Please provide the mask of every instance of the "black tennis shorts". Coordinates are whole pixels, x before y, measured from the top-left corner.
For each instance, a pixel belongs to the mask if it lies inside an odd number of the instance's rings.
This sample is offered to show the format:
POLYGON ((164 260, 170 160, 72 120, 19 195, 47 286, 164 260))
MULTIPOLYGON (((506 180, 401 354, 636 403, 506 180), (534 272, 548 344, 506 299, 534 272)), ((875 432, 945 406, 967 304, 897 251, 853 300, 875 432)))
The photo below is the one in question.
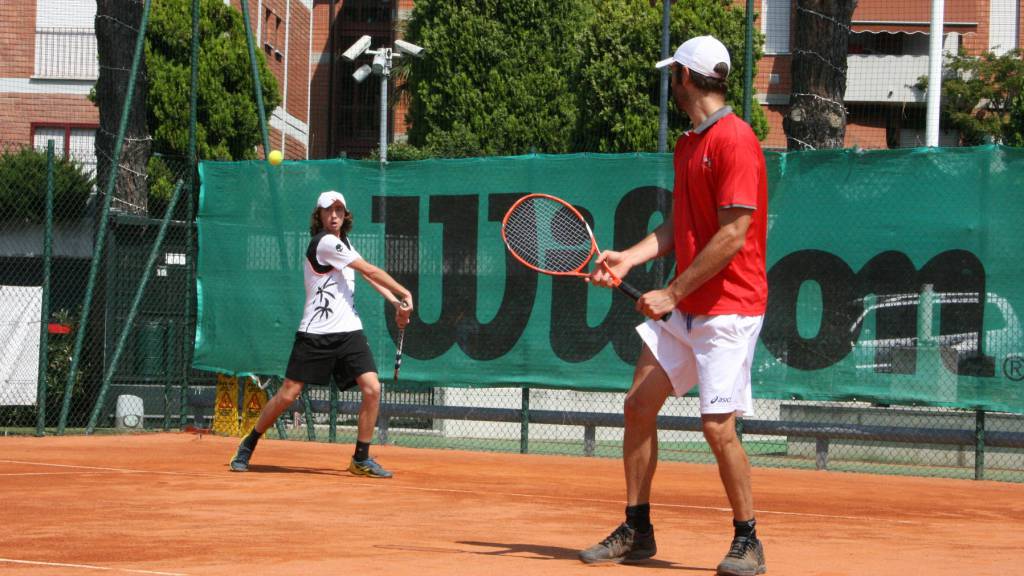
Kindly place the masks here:
POLYGON ((308 384, 329 385, 332 375, 339 389, 344 390, 356 386, 355 378, 367 372, 377 372, 375 362, 367 341, 362 330, 352 332, 331 334, 310 334, 297 331, 286 371, 286 377, 292 380, 308 384))

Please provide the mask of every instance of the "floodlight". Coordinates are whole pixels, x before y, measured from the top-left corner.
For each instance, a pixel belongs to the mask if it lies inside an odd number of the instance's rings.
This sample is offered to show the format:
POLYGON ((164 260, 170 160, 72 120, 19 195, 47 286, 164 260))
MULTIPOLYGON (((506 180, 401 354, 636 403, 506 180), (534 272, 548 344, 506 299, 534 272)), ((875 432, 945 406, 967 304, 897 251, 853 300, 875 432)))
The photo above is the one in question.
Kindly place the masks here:
POLYGON ((372 63, 372 73, 379 75, 385 75, 385 70, 390 68, 386 55, 379 53, 374 56, 372 63))
POLYGON ((348 61, 353 61, 363 54, 370 47, 371 41, 371 37, 368 35, 363 35, 341 55, 348 61))
POLYGON ((372 74, 372 68, 368 65, 364 64, 355 71, 352 75, 356 82, 360 83, 372 74))
POLYGON ((394 45, 394 47, 400 52, 412 56, 420 56, 424 49, 424 48, 415 44, 400 39, 396 39, 394 45))

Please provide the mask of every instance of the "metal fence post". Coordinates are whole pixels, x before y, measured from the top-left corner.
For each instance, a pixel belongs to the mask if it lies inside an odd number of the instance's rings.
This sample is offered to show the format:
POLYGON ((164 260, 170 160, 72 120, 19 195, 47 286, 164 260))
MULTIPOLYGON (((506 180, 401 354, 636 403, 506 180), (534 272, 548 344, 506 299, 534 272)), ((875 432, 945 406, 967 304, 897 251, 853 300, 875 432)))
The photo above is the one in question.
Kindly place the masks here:
POLYGON ((975 443, 975 469, 974 476, 976 480, 984 480, 985 454, 985 410, 976 410, 975 443))
POLYGON ((520 453, 524 454, 528 453, 529 445, 529 413, 530 391, 529 387, 523 386, 521 389, 521 419, 520 442, 520 453))
POLYGON ((596 425, 584 425, 584 456, 591 457, 593 456, 596 448, 596 425))
POLYGON ((48 330, 49 318, 50 278, 51 274, 52 254, 54 176, 54 142, 51 138, 47 145, 47 177, 45 211, 45 224, 43 242, 43 260, 40 323, 39 354, 39 361, 37 379, 37 411, 36 436, 44 436, 45 432, 48 379, 47 381, 49 334, 48 330))
POLYGON ((337 440, 337 425, 339 392, 336 385, 332 385, 329 387, 330 391, 330 416, 328 441, 334 444, 337 440))
POLYGON ((304 419, 306 424, 308 440, 313 441, 316 439, 312 408, 308 392, 308 388, 304 387, 301 393, 301 399, 303 403, 304 411, 304 419))
POLYGON ((193 300, 192 295, 195 288, 195 262, 196 252, 193 248, 193 237, 195 190, 197 170, 197 129, 199 36, 200 4, 199 0, 192 0, 192 18, 190 98, 189 136, 187 158, 189 172, 187 181, 188 189, 186 212, 186 275, 188 285, 186 289, 185 322, 186 335, 183 339, 181 397, 179 426, 183 429, 186 422, 185 401, 190 383, 191 357, 194 346, 193 342, 194 330, 192 325, 193 311, 193 300))

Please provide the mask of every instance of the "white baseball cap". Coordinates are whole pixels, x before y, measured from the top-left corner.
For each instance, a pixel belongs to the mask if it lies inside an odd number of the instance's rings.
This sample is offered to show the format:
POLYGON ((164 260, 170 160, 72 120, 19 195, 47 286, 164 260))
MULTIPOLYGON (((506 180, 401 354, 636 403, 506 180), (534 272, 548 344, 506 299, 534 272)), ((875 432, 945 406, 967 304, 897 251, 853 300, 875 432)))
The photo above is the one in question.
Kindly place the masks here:
POLYGON ((331 190, 330 191, 326 191, 320 194, 317 201, 317 206, 321 208, 328 208, 336 202, 341 202, 347 212, 347 205, 344 197, 341 193, 331 190))
POLYGON ((731 60, 727 49, 720 41, 711 36, 699 36, 688 40, 680 45, 673 56, 660 61, 655 64, 656 68, 661 69, 676 62, 702 75, 712 78, 725 78, 731 68, 731 60), (725 75, 721 75, 715 72, 715 67, 720 63, 726 63, 727 71, 725 75))

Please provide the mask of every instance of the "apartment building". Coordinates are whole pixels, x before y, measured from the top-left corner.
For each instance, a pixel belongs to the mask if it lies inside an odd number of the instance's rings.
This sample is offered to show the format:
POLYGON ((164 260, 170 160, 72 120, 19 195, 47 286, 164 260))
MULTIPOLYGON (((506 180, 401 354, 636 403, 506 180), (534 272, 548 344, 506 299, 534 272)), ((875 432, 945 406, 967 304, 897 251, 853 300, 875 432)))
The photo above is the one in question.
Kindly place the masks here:
MULTIPOLYGON (((847 84, 844 101, 849 115, 845 141, 846 147, 877 148, 924 146, 926 93, 914 87, 921 76, 928 76, 931 10, 932 0, 859 0, 852 18, 847 64, 847 84)), ((786 141, 781 122, 788 108, 791 85, 790 71, 796 18, 796 0, 760 0, 760 29, 765 35, 765 55, 759 63, 755 86, 756 96, 769 119, 770 133, 763 146, 771 148, 786 148, 786 141)), ((961 48, 971 55, 990 50, 1001 53, 1024 46, 1024 0, 946 0, 944 10, 943 51, 955 53, 961 48)), ((940 145, 957 145, 957 134, 943 130, 940 134, 940 145)))
MULTIPOLYGON (((284 151, 288 159, 364 156, 377 147, 380 127, 380 84, 375 78, 358 84, 351 75, 358 65, 341 59, 342 51, 363 34, 373 37, 373 48, 392 45, 415 0, 248 0, 250 20, 258 49, 262 51, 282 90, 282 104, 275 110, 267 110, 271 145, 284 151)), ((87 96, 98 75, 94 29, 95 7, 94 0, 5 0, 0 3, 0 48, 5 56, 0 62, 0 143, 43 145, 54 138, 59 154, 71 155, 87 166, 95 165, 94 141, 99 115, 87 96)), ((914 87, 919 77, 927 75, 931 0, 859 0, 852 22, 845 101, 849 114, 846 145, 869 148, 917 146, 923 144, 925 94, 914 87)), ((796 0, 758 0, 759 26, 765 37, 765 51, 755 82, 755 93, 769 120, 770 133, 763 145, 770 148, 785 148, 782 120, 787 110, 791 87, 790 68, 795 29, 796 0)), ((1024 0, 946 0, 943 45, 946 51, 966 50, 973 55, 989 49, 1001 52, 1024 46, 1024 0)), ((389 140, 401 139, 405 132, 405 102, 387 106, 389 140)), ((956 134, 943 132, 941 144, 956 144, 956 134)), ((240 11, 241 0, 223 0, 240 11)))
POLYGON ((0 145, 34 144, 44 148, 47 140, 54 139, 58 155, 72 155, 89 168, 95 165, 94 139, 99 123, 97 110, 87 97, 97 78, 96 41, 94 31, 95 2, 58 2, 42 0, 4 0, 0 5, 0 51, 5 55, 0 61, 0 145))

